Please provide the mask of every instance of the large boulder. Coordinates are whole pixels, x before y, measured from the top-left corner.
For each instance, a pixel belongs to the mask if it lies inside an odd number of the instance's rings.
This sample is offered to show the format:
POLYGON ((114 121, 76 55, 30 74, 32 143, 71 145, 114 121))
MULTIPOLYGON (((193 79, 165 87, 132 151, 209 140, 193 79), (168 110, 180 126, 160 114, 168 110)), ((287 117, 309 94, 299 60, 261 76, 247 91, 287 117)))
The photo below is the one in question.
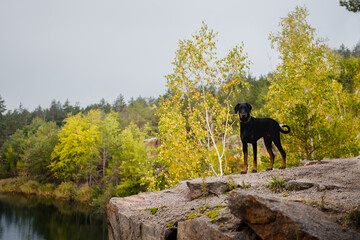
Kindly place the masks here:
POLYGON ((268 239, 360 239, 360 232, 359 217, 353 212, 360 204, 360 183, 359 179, 360 165, 360 157, 355 158, 327 160, 324 164, 314 164, 296 168, 291 168, 238 175, 193 179, 181 182, 177 187, 157 192, 143 193, 133 196, 121 198, 112 198, 108 205, 109 240, 132 239, 214 239, 268 239), (275 179, 285 182, 280 191, 274 191, 269 188, 270 182, 275 179), (236 189, 229 196, 229 190, 236 189), (341 232, 341 227, 348 230, 341 232))
POLYGON ((263 239, 275 240, 298 239, 316 239, 331 240, 360 239, 360 235, 351 231, 342 231, 341 226, 330 220, 325 214, 318 210, 298 202, 292 202, 251 192, 241 191, 234 190, 229 194, 229 206, 231 213, 244 221, 263 239))
POLYGON ((211 184, 210 192, 218 193, 219 195, 210 195, 204 198, 191 199, 191 192, 186 182, 181 182, 178 186, 172 189, 157 192, 143 193, 137 195, 121 198, 112 198, 107 207, 107 212, 109 236, 109 240, 147 240, 196 239, 210 239, 214 240, 231 239, 242 239, 247 240, 254 239, 255 234, 249 227, 244 224, 242 225, 240 220, 232 215, 226 205, 226 201, 227 195, 222 194, 224 184, 220 183, 218 188, 211 184))
POLYGON ((259 239, 253 231, 246 226, 242 226, 244 227, 238 231, 234 231, 232 232, 221 229, 217 224, 212 224, 208 217, 202 215, 201 217, 181 222, 178 223, 178 229, 177 240, 195 240, 193 239, 200 240, 255 240, 259 239))
POLYGON ((200 179, 195 179, 186 181, 186 183, 189 189, 190 193, 189 195, 191 199, 195 199, 201 197, 206 197, 210 195, 214 195, 218 196, 230 190, 230 186, 228 182, 227 182, 223 179, 219 180, 215 178, 209 178, 208 180, 204 181, 200 181, 200 179))
POLYGON ((147 211, 143 207, 147 206, 147 201, 146 197, 137 195, 125 198, 113 198, 111 199, 107 209, 109 240, 125 240, 129 239, 136 240, 165 240, 176 239, 176 229, 172 228, 167 228, 158 222, 149 220, 151 217, 147 211), (134 211, 134 207, 139 211, 134 211))

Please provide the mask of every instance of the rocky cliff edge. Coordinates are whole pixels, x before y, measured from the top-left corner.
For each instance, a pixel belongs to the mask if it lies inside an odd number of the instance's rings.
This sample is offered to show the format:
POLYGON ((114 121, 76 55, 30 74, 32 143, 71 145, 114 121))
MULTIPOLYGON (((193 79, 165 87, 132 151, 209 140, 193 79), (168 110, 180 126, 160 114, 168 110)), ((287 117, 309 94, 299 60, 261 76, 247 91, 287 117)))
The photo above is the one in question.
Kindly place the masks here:
POLYGON ((107 208, 109 240, 132 239, 152 240, 163 239, 200 239, 208 240, 227 239, 295 239, 360 239, 360 157, 346 159, 324 160, 320 162, 306 162, 300 167, 282 170, 276 170, 240 175, 232 175, 202 179, 194 179, 181 182, 174 188, 157 192, 144 193, 123 198, 111 198, 107 208))

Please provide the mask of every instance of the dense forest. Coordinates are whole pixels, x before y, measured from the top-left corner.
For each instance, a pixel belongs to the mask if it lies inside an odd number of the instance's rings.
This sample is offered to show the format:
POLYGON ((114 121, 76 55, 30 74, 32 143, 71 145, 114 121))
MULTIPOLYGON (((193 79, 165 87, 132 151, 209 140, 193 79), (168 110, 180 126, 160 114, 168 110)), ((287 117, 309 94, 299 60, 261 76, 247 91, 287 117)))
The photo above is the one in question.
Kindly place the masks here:
MULTIPOLYGON (((0 191, 18 191, 48 195, 64 194, 69 199, 83 199, 94 205, 101 205, 112 196, 125 196, 144 191, 163 189, 172 186, 185 179, 237 173, 241 171, 242 155, 239 145, 239 121, 232 108, 237 102, 249 102, 254 108, 252 115, 258 117, 271 117, 291 127, 292 132, 282 140, 288 155, 288 167, 298 166, 299 160, 347 157, 360 155, 360 41, 352 50, 343 45, 336 49, 330 49, 323 40, 317 38, 315 31, 307 21, 307 9, 298 7, 280 22, 280 30, 269 35, 273 47, 278 50, 281 62, 274 72, 257 78, 247 74, 250 64, 243 44, 236 45, 224 58, 218 58, 216 51, 217 34, 205 24, 188 39, 179 41, 173 64, 174 72, 166 76, 168 92, 156 99, 139 97, 126 102, 121 94, 111 105, 103 99, 98 103, 82 108, 67 101, 63 103, 53 100, 48 109, 39 107, 31 112, 21 107, 12 111, 6 109, 6 101, 0 97, 0 178, 13 178, 5 182, 0 182, 0 191)), ((266 168, 269 161, 268 155, 260 153, 259 170, 266 168)))

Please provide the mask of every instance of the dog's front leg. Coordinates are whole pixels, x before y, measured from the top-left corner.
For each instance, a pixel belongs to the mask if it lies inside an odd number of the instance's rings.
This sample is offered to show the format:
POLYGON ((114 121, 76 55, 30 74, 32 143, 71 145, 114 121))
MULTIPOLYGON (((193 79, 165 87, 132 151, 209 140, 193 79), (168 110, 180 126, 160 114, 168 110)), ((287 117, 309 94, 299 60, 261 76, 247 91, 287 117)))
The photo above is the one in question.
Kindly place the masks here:
POLYGON ((255 173, 257 172, 257 143, 256 141, 252 143, 253 149, 253 158, 254 156, 253 161, 253 168, 252 172, 255 173))
POLYGON ((246 174, 247 172, 248 164, 247 160, 248 162, 248 147, 247 143, 243 143, 243 147, 244 161, 245 169, 240 173, 242 174, 246 174))

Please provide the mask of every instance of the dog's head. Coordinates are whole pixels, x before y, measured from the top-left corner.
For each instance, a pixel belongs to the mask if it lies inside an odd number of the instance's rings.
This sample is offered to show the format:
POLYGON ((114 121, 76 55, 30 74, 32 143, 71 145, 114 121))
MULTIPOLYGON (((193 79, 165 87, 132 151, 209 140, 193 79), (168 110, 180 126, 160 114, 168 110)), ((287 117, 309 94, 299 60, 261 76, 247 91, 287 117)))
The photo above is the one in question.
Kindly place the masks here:
POLYGON ((239 103, 235 106, 234 111, 235 109, 235 113, 239 113, 239 115, 240 121, 245 122, 249 120, 252 107, 250 104, 246 103, 239 103))

